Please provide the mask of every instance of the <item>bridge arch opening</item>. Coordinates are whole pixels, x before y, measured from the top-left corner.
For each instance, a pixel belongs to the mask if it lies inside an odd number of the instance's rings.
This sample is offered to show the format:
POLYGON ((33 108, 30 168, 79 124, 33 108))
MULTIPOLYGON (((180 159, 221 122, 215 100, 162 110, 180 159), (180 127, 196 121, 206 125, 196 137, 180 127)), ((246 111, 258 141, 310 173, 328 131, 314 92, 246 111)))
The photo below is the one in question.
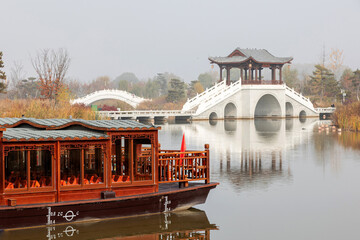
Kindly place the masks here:
POLYGON ((286 107, 285 105, 286 109, 286 117, 292 117, 293 115, 293 106, 290 102, 286 102, 286 107))
POLYGON ((269 94, 264 94, 259 100, 256 106, 254 116, 255 118, 260 117, 280 117, 281 115, 281 109, 280 105, 278 101, 273 95, 269 94))
POLYGON ((216 112, 212 112, 209 116, 209 120, 214 120, 218 119, 218 116, 216 112))
POLYGON ((303 109, 301 112, 300 110, 299 117, 301 123, 307 122, 306 121, 306 113, 303 109))
POLYGON ((299 114, 299 117, 302 118, 306 117, 306 113, 303 109, 299 114))
POLYGON ((232 118, 236 118, 237 116, 237 109, 235 105, 236 104, 230 103, 228 103, 225 107, 224 114, 224 118, 227 119, 232 118))

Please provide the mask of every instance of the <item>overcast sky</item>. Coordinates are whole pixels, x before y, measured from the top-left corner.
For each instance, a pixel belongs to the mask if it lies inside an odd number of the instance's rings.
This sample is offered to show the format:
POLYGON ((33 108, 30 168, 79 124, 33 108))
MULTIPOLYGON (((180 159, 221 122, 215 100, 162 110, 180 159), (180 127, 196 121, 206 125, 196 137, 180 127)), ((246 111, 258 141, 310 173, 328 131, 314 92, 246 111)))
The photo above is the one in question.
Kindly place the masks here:
POLYGON ((248 1, 232 0, 133 0, 129 1, 113 0, 55 0, 0 0, 0 50, 4 54, 5 71, 9 71, 15 61, 22 62, 28 75, 35 76, 30 59, 39 49, 50 48, 67 48, 72 60, 68 76, 83 81, 90 81, 99 76, 107 75, 113 78, 124 72, 134 72, 138 77, 143 79, 154 76, 157 72, 172 72, 187 81, 195 80, 200 73, 210 70, 208 56, 226 56, 237 47, 246 48, 262 48, 279 57, 294 56, 294 63, 316 63, 320 61, 324 44, 327 54, 333 48, 344 50, 344 64, 354 69, 360 67, 360 0, 304 0, 300 1, 282 0, 252 0, 248 1))

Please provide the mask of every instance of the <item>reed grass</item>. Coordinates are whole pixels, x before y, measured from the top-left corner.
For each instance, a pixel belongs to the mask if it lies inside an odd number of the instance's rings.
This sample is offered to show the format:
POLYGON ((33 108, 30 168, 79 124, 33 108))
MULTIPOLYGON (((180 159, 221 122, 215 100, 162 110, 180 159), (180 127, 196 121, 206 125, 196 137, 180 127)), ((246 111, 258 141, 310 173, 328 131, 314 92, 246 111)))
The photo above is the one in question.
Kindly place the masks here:
POLYGON ((17 99, 19 100, 2 99, 0 102, 0 117, 23 117, 44 119, 47 118, 70 118, 70 116, 73 118, 79 118, 87 120, 91 120, 98 119, 96 112, 92 111, 91 108, 86 106, 82 104, 76 104, 72 105, 66 101, 62 101, 56 104, 55 102, 50 100, 30 99, 17 99))
POLYGON ((336 110, 333 114, 333 118, 334 124, 343 129, 344 130, 360 132, 360 102, 354 102, 349 104, 341 106, 337 106, 336 110))

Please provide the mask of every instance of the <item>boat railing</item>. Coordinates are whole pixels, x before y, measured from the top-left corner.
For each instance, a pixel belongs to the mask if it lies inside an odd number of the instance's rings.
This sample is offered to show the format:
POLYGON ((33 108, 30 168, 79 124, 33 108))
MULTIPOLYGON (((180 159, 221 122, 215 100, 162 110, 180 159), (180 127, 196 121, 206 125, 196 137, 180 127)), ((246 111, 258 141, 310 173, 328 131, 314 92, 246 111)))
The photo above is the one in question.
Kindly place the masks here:
POLYGON ((210 182, 209 156, 209 152, 208 143, 205 146, 205 151, 187 151, 183 152, 174 150, 159 150, 159 183, 166 183, 175 182, 184 183, 184 186, 187 186, 189 181, 200 181, 204 180, 206 184, 210 182))

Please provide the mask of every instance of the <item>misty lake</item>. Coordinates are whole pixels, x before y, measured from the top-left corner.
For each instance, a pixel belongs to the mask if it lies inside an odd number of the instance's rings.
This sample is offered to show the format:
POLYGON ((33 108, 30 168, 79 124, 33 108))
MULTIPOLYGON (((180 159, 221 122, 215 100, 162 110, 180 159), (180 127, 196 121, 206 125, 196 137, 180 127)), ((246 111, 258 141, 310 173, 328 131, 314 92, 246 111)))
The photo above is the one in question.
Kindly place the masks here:
POLYGON ((360 134, 317 130, 320 125, 329 123, 310 118, 308 119, 266 119, 227 121, 204 121, 187 124, 164 124, 159 132, 159 141, 163 149, 180 149, 182 136, 185 132, 187 150, 203 150, 205 142, 210 144, 211 174, 211 181, 221 183, 218 187, 210 192, 207 202, 187 211, 146 216, 58 226, 5 232, 0 234, 0 239, 124 239, 292 239, 357 239, 359 234, 360 212, 360 191, 357 185, 360 180, 360 134))

